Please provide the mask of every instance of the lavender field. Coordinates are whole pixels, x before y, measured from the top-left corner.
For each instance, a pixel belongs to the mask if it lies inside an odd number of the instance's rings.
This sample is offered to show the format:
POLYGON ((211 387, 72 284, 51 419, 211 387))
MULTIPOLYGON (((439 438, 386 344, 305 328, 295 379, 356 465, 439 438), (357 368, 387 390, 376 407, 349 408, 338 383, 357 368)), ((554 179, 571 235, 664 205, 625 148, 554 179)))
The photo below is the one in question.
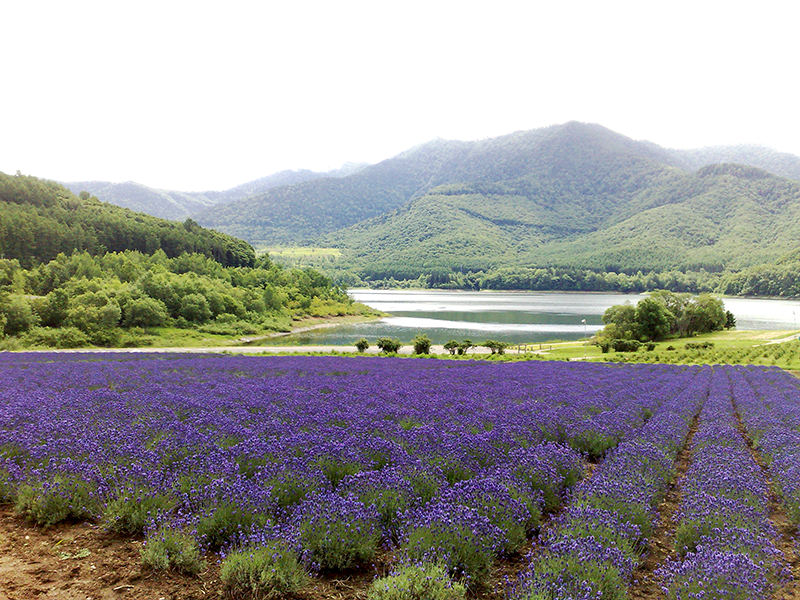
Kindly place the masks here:
POLYGON ((44 354, 2 354, 0 360, 0 494, 21 516, 45 527, 69 519, 95 521, 114 534, 144 536, 143 560, 156 568, 198 572, 204 556, 223 556, 223 578, 231 596, 269 598, 300 591, 310 576, 367 569, 381 556, 393 569, 368 590, 368 598, 458 598, 483 591, 500 564, 522 554, 524 567, 502 586, 511 600, 651 597, 676 598, 777 598, 792 585, 800 517, 800 390, 795 379, 778 369, 733 366, 613 365, 546 362, 502 363, 362 357, 265 357, 44 354), (415 578, 440 591, 403 593, 415 578), (678 505, 673 514, 665 513, 666 498, 678 505))

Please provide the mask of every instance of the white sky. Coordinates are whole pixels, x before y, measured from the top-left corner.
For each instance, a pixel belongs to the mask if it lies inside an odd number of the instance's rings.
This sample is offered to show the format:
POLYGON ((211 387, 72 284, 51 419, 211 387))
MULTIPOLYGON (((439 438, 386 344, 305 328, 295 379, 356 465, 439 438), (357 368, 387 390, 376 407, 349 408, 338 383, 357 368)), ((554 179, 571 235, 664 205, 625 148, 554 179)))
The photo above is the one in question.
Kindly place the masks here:
POLYGON ((428 1, 266 0, 258 2, 151 1, 11 0, 1 10, 0 171, 68 181, 86 180, 135 181, 154 187, 192 191, 223 189, 285 169, 328 170, 348 161, 377 162, 433 138, 472 140, 574 120, 599 123, 626 136, 676 148, 755 142, 800 155, 800 123, 797 87, 800 5, 796 0, 591 1, 545 0, 428 1))

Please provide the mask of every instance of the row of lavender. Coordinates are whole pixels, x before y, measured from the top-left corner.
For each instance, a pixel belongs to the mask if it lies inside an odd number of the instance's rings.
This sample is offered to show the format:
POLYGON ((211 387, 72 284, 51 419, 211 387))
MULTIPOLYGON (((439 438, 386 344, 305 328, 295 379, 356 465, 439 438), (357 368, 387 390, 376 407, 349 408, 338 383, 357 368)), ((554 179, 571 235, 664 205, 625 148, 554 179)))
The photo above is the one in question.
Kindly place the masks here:
POLYGON ((736 385, 734 401, 751 438, 755 446, 767 462, 771 477, 788 515, 795 526, 800 525, 800 400, 800 390, 796 379, 786 377, 784 372, 777 368, 761 370, 742 370, 736 374, 741 379, 746 378, 750 385, 736 385))
POLYGON ((530 600, 542 598, 564 599, 627 598, 626 591, 635 569, 642 561, 658 519, 656 507, 663 498, 675 474, 675 463, 688 435, 691 423, 705 400, 708 386, 708 370, 692 370, 677 377, 663 391, 666 399, 652 419, 609 454, 590 479, 576 486, 573 500, 543 541, 544 553, 531 555, 531 568, 521 579, 512 596, 515 600, 530 600))
POLYGON ((585 456, 599 456, 655 419, 681 371, 657 366, 627 367, 557 363, 494 364, 352 358, 246 358, 178 357, 138 360, 96 356, 87 361, 53 354, 49 362, 17 355, 0 370, 3 399, 0 415, 0 478, 5 496, 14 498, 21 512, 45 525, 66 518, 104 518, 111 528, 132 532, 148 529, 154 537, 169 530, 189 531, 209 549, 281 535, 321 568, 343 569, 369 560, 380 543, 400 544, 411 560, 435 559, 469 578, 483 578, 495 557, 516 552, 539 525, 541 513, 557 509, 567 488, 581 478, 585 456))
POLYGON ((732 400, 752 397, 752 389, 742 375, 733 369, 719 367, 714 370, 708 400, 703 407, 697 432, 692 442, 692 461, 683 483, 682 499, 675 536, 677 556, 660 569, 664 591, 669 599, 684 600, 703 597, 750 600, 772 598, 778 586, 789 575, 776 544, 778 534, 769 517, 769 487, 761 469, 754 459, 739 428, 732 400))

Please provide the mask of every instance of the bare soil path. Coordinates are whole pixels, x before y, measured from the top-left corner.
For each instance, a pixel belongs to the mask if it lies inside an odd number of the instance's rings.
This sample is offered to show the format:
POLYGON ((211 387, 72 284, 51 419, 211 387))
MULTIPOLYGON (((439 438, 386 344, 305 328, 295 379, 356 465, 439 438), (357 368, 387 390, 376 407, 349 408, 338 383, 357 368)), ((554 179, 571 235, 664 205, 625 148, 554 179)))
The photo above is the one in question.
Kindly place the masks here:
POLYGON ((690 464, 692 453, 691 448, 693 438, 698 428, 699 414, 694 417, 683 447, 676 460, 676 474, 670 486, 666 495, 658 507, 659 520, 654 532, 649 541, 649 551, 644 561, 637 569, 634 574, 634 584, 629 587, 629 597, 634 600, 650 600, 663 599, 664 595, 660 587, 661 581, 655 574, 655 570, 676 554, 674 540, 676 524, 674 520, 674 516, 680 506, 682 495, 682 482, 690 464))

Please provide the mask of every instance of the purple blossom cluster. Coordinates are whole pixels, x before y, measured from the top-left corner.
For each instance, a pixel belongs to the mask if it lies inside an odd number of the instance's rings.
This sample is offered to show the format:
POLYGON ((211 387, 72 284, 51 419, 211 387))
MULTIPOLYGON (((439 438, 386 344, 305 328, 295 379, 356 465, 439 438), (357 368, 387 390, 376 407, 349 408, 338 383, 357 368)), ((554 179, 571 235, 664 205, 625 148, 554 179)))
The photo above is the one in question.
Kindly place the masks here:
POLYGON ((702 597, 720 599, 725 598, 770 599, 784 573, 774 541, 778 534, 768 516, 769 491, 764 475, 748 449, 745 440, 739 431, 733 403, 732 368, 714 368, 708 396, 701 413, 698 429, 692 443, 692 459, 683 482, 682 503, 677 517, 676 544, 679 557, 667 562, 658 572, 663 581, 663 589, 668 598, 679 600, 702 597))
POLYGON ((649 410, 649 419, 642 419, 624 442, 608 453, 591 478, 575 486, 572 500, 562 515, 552 523, 552 528, 543 538, 544 552, 531 556, 531 567, 520 579, 512 595, 513 600, 626 597, 625 590, 644 554, 657 516, 655 507, 664 496, 674 476, 676 458, 688 434, 694 415, 700 411, 708 386, 707 369, 687 369, 661 385, 649 410))

